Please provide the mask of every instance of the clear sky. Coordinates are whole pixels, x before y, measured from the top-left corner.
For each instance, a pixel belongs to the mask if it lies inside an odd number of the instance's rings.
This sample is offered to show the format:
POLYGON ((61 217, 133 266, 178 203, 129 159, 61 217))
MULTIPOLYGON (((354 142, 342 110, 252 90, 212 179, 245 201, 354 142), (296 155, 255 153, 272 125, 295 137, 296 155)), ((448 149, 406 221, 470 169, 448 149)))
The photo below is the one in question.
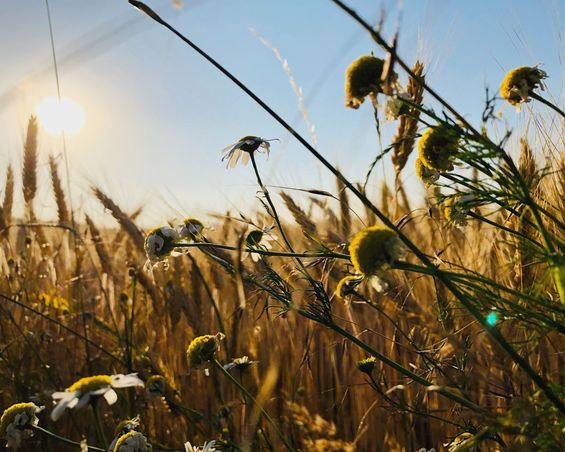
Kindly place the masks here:
MULTIPOLYGON (((170 218, 239 209, 249 213, 260 206, 255 199, 256 186, 250 166, 227 170, 220 160, 221 149, 247 134, 282 140, 273 144, 270 160, 259 159, 266 184, 333 189, 334 183, 305 150, 249 98, 187 46, 122 0, 50 0, 62 93, 81 104, 87 115, 85 127, 68 141, 74 206, 97 212, 88 190, 90 183, 99 185, 128 211, 145 204, 144 224, 161 223, 170 218)), ((344 108, 344 70, 355 57, 374 51, 378 57, 384 54, 358 26, 328 0, 185 0, 183 9, 175 9, 171 0, 147 0, 148 4, 236 75, 300 131, 308 135, 287 75, 272 50, 263 45, 251 29, 267 40, 287 59, 297 84, 302 88, 310 119, 315 125, 318 149, 353 180, 361 181, 371 161, 379 150, 370 106, 367 102, 357 111, 344 108)), ((517 66, 541 64, 550 77, 547 81, 550 95, 564 105, 564 0, 435 0, 375 1, 349 0, 349 4, 372 23, 378 19, 381 7, 385 12, 385 33, 388 38, 400 23, 399 54, 410 63, 419 58, 425 62, 427 80, 466 116, 476 123, 483 106, 485 84, 496 90, 506 71, 517 66)), ((37 103, 56 92, 45 4, 39 0, 0 1, 0 53, 3 62, 0 77, 0 182, 3 186, 5 168, 10 162, 19 169, 27 119, 37 103)), ((61 154, 61 141, 40 133, 40 169, 44 183, 36 204, 49 215, 52 199, 47 180, 47 153, 61 154)), ((498 104, 510 125, 523 120, 509 107, 498 104)), ((412 159, 402 177, 417 190, 422 189, 414 180, 412 159)), ((374 181, 393 175, 389 163, 379 167, 374 181)), ((396 125, 385 124, 384 141, 396 125)))

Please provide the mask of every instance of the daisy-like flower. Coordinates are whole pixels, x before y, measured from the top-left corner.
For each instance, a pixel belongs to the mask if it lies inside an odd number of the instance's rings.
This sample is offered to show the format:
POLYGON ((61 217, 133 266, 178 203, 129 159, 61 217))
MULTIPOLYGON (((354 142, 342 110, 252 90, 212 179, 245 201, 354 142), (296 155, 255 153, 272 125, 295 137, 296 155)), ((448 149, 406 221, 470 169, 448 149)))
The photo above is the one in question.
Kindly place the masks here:
POLYGON ((185 452, 214 452, 218 450, 215 447, 215 440, 213 440, 209 442, 205 442, 204 445, 200 446, 201 447, 194 446, 188 441, 184 444, 185 450, 185 452))
POLYGON ((147 266, 149 267, 153 267, 171 255, 174 250, 174 245, 180 238, 179 233, 174 229, 168 226, 163 226, 152 229, 146 236, 144 246, 146 255, 148 259, 147 266))
POLYGON ((185 218, 182 224, 179 229, 179 238, 194 241, 198 241, 204 228, 203 223, 197 219, 193 218, 185 218))
POLYGON ((233 168, 241 158, 242 165, 247 165, 253 152, 264 152, 268 157, 270 149, 270 141, 274 141, 279 139, 265 139, 260 137, 248 135, 241 138, 236 143, 226 147, 222 151, 222 161, 227 160, 227 168, 233 168))
POLYGON ((348 275, 341 279, 338 283, 336 288, 335 293, 338 297, 343 298, 352 293, 357 286, 363 281, 363 277, 358 275, 348 275))
POLYGON ((119 437, 113 449, 112 448, 113 452, 145 452, 151 450, 152 448, 150 444, 148 444, 147 439, 144 435, 139 432, 135 431, 131 431, 119 437))
POLYGON ((395 261, 403 257, 405 253, 404 247, 397 235, 393 230, 383 227, 377 226, 373 226, 364 229, 357 233, 349 245, 349 250, 352 263, 356 271, 365 276, 372 276, 382 272, 389 268, 395 261))
POLYGON ((376 358, 374 357, 368 357, 368 358, 361 360, 356 363, 356 367, 362 372, 369 374, 371 374, 374 369, 376 365, 376 358))
POLYGON ((145 386, 150 395, 154 395, 163 396, 166 392, 168 387, 168 383, 165 377, 158 375, 151 375, 147 380, 145 386))
POLYGON ((63 413, 65 409, 81 408, 88 404, 92 398, 103 396, 109 405, 114 404, 117 400, 117 393, 113 390, 123 388, 139 386, 144 387, 143 381, 138 377, 136 373, 125 375, 121 374, 113 375, 99 375, 82 378, 74 383, 63 392, 54 392, 51 397, 58 401, 51 414, 51 418, 54 422, 59 419, 63 413))
POLYGON ((416 174, 420 180, 422 180, 427 187, 432 184, 438 180, 440 176, 440 172, 434 169, 429 168, 423 164, 421 159, 417 157, 415 164, 415 168, 416 174))
POLYGON ((224 339, 225 335, 221 333, 217 333, 216 335, 205 335, 197 337, 190 342, 186 352, 188 362, 191 369, 195 369, 214 359, 216 354, 220 349, 220 341, 224 339))
POLYGON ((127 419, 120 422, 116 427, 114 434, 114 438, 109 447, 109 449, 113 451, 118 441, 122 436, 135 430, 139 427, 140 423, 140 416, 138 415, 132 419, 127 419))
POLYGON ((547 74, 537 67, 522 66, 507 73, 500 87, 500 92, 503 99, 519 109, 520 104, 529 101, 529 97, 533 90, 539 87, 543 90, 544 88, 542 80, 547 78, 547 74))
POLYGON ((381 86, 381 80, 384 64, 384 60, 375 57, 371 55, 367 55, 358 58, 347 68, 345 76, 345 103, 346 107, 356 109, 363 103, 366 96, 371 96, 371 100, 376 104, 376 95, 382 91, 381 86))
POLYGON ((229 370, 235 368, 241 371, 247 369, 250 365, 258 363, 258 361, 251 361, 248 356, 244 356, 240 358, 234 358, 231 362, 224 365, 224 369, 229 370))
POLYGON ((253 252, 254 249, 264 251, 266 251, 272 248, 271 242, 275 239, 268 234, 271 229, 272 228, 267 227, 249 232, 245 240, 246 250, 242 257, 243 260, 247 259, 247 257, 251 256, 251 258, 254 262, 258 262, 261 258, 260 254, 253 252))
POLYGON ((475 197, 471 194, 466 194, 464 195, 455 195, 450 197, 445 201, 444 208, 444 215, 447 220, 455 226, 458 227, 464 226, 468 223, 466 217, 470 209, 469 203, 473 201, 475 197))
POLYGON ((26 403, 17 403, 7 408, 3 413, 0 419, 0 436, 6 440, 7 447, 16 449, 20 447, 23 440, 31 438, 34 434, 32 427, 38 426, 39 420, 36 415, 44 408, 36 406, 34 403, 28 402, 26 403))
POLYGON ((451 130, 443 126, 435 126, 427 129, 422 135, 418 144, 418 155, 422 164, 431 170, 435 170, 439 172, 444 172, 453 170, 452 160, 458 149, 459 139, 457 135, 451 130))

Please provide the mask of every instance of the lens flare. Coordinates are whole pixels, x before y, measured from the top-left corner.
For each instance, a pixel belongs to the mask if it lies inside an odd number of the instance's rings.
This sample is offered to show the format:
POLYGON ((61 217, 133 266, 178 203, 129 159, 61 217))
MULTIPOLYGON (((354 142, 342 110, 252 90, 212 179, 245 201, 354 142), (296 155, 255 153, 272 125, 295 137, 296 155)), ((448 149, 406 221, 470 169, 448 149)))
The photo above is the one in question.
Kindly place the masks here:
POLYGON ((35 113, 42 128, 50 134, 54 136, 58 136, 63 132, 67 135, 72 135, 77 133, 84 126, 85 120, 85 113, 82 107, 76 102, 68 98, 61 98, 60 103, 57 97, 52 96, 46 98, 39 103, 35 109, 35 113))

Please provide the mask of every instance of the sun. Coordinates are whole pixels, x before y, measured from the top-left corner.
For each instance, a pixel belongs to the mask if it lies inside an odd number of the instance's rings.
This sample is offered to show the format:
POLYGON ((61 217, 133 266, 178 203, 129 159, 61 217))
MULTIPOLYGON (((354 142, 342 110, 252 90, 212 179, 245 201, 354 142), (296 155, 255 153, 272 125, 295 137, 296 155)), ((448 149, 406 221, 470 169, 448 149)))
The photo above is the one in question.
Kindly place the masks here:
POLYGON ((54 136, 59 136, 63 132, 67 135, 73 135, 80 131, 84 125, 85 121, 85 113, 82 107, 76 102, 68 98, 63 98, 59 101, 57 97, 52 96, 44 99, 39 103, 35 109, 35 113, 42 128, 50 134, 54 136))

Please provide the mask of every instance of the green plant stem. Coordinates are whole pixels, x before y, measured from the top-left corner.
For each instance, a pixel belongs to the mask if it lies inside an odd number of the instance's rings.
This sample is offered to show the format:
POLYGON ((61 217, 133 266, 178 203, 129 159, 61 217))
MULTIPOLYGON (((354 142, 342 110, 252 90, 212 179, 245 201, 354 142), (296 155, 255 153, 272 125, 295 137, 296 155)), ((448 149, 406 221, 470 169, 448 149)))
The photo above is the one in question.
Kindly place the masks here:
MULTIPOLYGON (((333 258, 349 260, 349 254, 330 252, 315 253, 309 252, 302 253, 290 252, 283 252, 264 250, 253 248, 247 248, 246 251, 266 256, 294 257, 301 258, 333 258)), ((234 251, 238 250, 236 246, 204 242, 197 242, 193 243, 176 243, 174 246, 178 248, 208 248, 206 247, 217 248, 234 251)))
POLYGON ((92 398, 90 404, 92 408, 94 416, 97 435, 99 440, 103 446, 103 450, 108 451, 108 444, 109 444, 105 435, 99 410, 98 403, 98 398, 92 398))
MULTIPOLYGON (((38 426, 32 426, 31 428, 36 431, 46 436, 53 438, 53 439, 70 445, 75 446, 80 449, 82 444, 63 437, 51 432, 50 431, 38 426)), ((107 449, 103 449, 93 446, 87 446, 89 451, 104 451, 107 449)))
POLYGON ((277 434, 289 451, 296 451, 289 442, 287 438, 282 433, 277 424, 271 417, 263 407, 240 382, 236 379, 215 359, 212 361, 217 368, 222 373, 236 386, 257 406, 267 420, 271 425, 277 434))
MULTIPOLYGON (((384 225, 397 233, 400 239, 418 258, 426 266, 432 269, 436 268, 426 256, 411 240, 358 189, 279 115, 232 74, 190 40, 166 22, 144 3, 136 0, 129 0, 130 3, 138 8, 154 20, 172 32, 209 62, 247 94, 304 146, 314 157, 343 183, 384 225)), ((554 392, 546 381, 538 375, 535 371, 513 348, 500 333, 497 329, 491 328, 481 314, 455 285, 440 273, 434 274, 474 317, 484 326, 490 337, 502 347, 511 357, 530 377, 560 411, 565 415, 565 405, 554 392)), ((495 144, 485 138, 469 124, 467 120, 455 110, 417 76, 410 69, 398 56, 396 60, 405 71, 417 80, 421 81, 423 87, 463 123, 476 137, 479 141, 500 150, 495 144)), ((377 33, 352 10, 344 5, 340 0, 331 0, 346 11, 371 33, 374 39, 390 53, 395 52, 377 33)), ((510 167, 513 173, 520 175, 512 160, 508 158, 510 167)), ((542 230, 544 237, 547 233, 542 230)))
POLYGON ((555 105, 537 94, 535 92, 531 92, 530 91, 529 96, 533 98, 552 109, 565 119, 565 112, 555 105))

